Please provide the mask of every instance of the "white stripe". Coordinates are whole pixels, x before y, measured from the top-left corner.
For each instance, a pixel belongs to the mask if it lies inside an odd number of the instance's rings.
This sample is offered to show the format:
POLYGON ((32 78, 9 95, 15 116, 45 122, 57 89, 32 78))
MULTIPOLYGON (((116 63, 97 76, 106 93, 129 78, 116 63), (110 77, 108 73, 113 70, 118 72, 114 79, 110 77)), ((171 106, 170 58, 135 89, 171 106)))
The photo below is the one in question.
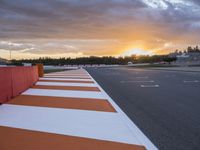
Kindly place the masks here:
POLYGON ((94 81, 91 79, 78 79, 70 78, 72 79, 66 78, 38 78, 41 80, 55 80, 68 81, 94 81))
MULTIPOLYGON (((70 70, 72 71, 59 72, 56 73, 63 73, 76 74, 89 74, 85 71, 75 70, 70 70)), ((55 72, 54 71, 54 73, 55 73, 55 72)))
POLYGON ((84 75, 78 74, 75 75, 71 74, 45 74, 45 76, 50 76, 48 77, 55 76, 60 76, 73 77, 81 77, 79 78, 84 77, 90 77, 88 75, 84 75))
POLYGON ((81 78, 79 79, 89 79, 89 77, 83 77, 79 76, 81 77, 69 76, 43 76, 45 77, 49 78, 47 77, 52 78, 67 78, 71 79, 72 78, 77 79, 81 78))
POLYGON ((73 86, 88 87, 97 87, 97 85, 93 83, 69 83, 55 82, 40 82, 40 81, 35 84, 37 85, 42 85, 57 86, 73 86))
POLYGON ((95 111, 77 110, 67 109, 51 108, 28 106, 21 106, 5 104, 0 107, 1 112, 0 117, 0 125, 5 126, 25 129, 37 131, 67 135, 83 137, 104 140, 119 142, 133 144, 141 145, 141 143, 131 134, 129 129, 124 123, 120 118, 118 113, 102 112, 95 111))
POLYGON ((45 75, 88 75, 88 73, 72 73, 68 71, 69 72, 60 72, 48 73, 45 75))
POLYGON ((191 80, 189 81, 182 81, 185 83, 196 83, 200 82, 200 81, 196 80, 191 80))
POLYGON ((52 77, 56 76, 61 77, 69 77, 74 78, 72 77, 79 78, 89 78, 89 76, 75 75, 77 76, 71 75, 44 75, 44 77, 52 77))
POLYGON ((141 85, 142 88, 158 88, 160 86, 158 85, 141 85))
POLYGON ((69 71, 65 72, 59 72, 47 73, 49 75, 56 74, 61 75, 59 74, 63 75, 61 74, 65 75, 67 74, 68 75, 88 75, 88 73, 86 72, 74 72, 69 71))
POLYGON ((120 81, 120 83, 141 83, 142 82, 143 83, 148 82, 146 83, 150 82, 151 83, 155 81, 152 80, 148 80, 150 81, 120 81))
POLYGON ((81 98, 92 98, 101 99, 105 99, 105 97, 103 93, 94 91, 90 92, 91 91, 82 91, 66 90, 57 90, 41 89, 30 89, 32 88, 29 89, 23 93, 21 94, 26 95, 33 95, 46 96, 63 97, 81 98))
POLYGON ((75 72, 69 71, 66 71, 62 72, 58 72, 46 73, 49 74, 87 74, 87 72, 75 72))

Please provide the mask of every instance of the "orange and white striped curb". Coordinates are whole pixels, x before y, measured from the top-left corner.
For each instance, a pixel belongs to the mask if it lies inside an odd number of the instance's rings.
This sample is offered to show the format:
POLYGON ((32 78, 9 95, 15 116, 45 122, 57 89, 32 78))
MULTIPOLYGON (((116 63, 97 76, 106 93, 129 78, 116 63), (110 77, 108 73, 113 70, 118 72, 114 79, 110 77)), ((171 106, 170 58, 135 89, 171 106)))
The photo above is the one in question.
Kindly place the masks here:
POLYGON ((98 150, 102 149, 107 150, 158 150, 151 142, 127 116, 109 96, 105 92, 91 76, 83 69, 76 70, 47 74, 36 83, 37 84, 6 104, 0 105, 0 150, 8 150, 12 149, 19 150, 27 149, 32 150, 39 149, 60 150, 64 150, 68 149, 73 150, 80 150, 84 149, 91 150, 98 150))

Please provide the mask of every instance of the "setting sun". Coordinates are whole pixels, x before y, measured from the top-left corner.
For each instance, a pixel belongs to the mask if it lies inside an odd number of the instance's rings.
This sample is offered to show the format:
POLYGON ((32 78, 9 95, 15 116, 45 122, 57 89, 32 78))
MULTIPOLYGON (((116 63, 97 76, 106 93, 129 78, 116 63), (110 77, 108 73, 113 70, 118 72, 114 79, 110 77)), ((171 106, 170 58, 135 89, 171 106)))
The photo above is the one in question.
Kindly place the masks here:
POLYGON ((126 56, 137 55, 152 55, 153 53, 151 51, 139 49, 132 49, 127 51, 126 50, 123 54, 122 52, 122 56, 126 56))
POLYGON ((152 0, 134 0, 136 1, 123 0, 103 1, 105 0, 91 1, 74 1, 70 0, 52 1, 33 1, 29 0, 23 1, 13 1, 9 0, 0 2, 1 6, 0 11, 1 11, 0 18, 1 23, 0 30, 0 49, 1 57, 8 59, 11 51, 13 59, 46 57, 45 56, 56 58, 63 57, 67 57, 104 56, 116 56, 136 54, 139 55, 166 54, 177 49, 182 50, 189 45, 194 46, 198 45, 200 38, 199 34, 200 30, 199 22, 200 8, 196 1, 187 1, 181 0, 177 1, 167 0, 152 0))

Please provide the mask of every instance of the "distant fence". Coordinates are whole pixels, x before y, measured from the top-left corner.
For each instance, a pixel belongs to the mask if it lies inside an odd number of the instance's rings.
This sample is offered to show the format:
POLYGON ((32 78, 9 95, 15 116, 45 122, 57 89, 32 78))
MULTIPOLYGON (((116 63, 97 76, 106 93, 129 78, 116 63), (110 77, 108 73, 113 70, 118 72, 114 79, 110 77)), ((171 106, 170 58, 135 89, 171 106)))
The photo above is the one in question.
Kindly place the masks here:
POLYGON ((32 66, 34 67, 29 66, 31 67, 0 67, 0 103, 3 103, 11 99, 11 98, 20 94, 26 90, 34 84, 38 79, 38 70, 37 66, 32 66))

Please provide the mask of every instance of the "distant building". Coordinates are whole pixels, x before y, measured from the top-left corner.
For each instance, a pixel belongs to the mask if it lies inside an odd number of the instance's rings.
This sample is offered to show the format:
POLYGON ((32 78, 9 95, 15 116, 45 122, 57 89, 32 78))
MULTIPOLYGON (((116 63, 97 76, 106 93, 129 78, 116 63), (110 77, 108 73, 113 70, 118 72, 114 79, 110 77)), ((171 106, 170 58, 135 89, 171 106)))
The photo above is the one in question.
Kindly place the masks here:
POLYGON ((5 65, 9 63, 9 61, 5 59, 1 58, 0 59, 0 65, 5 65))
POLYGON ((177 59, 176 64, 183 65, 200 65, 200 51, 198 47, 199 46, 194 47, 196 48, 188 47, 188 49, 183 52, 180 52, 176 51, 173 53, 169 54, 169 56, 174 57, 178 58, 177 59))

